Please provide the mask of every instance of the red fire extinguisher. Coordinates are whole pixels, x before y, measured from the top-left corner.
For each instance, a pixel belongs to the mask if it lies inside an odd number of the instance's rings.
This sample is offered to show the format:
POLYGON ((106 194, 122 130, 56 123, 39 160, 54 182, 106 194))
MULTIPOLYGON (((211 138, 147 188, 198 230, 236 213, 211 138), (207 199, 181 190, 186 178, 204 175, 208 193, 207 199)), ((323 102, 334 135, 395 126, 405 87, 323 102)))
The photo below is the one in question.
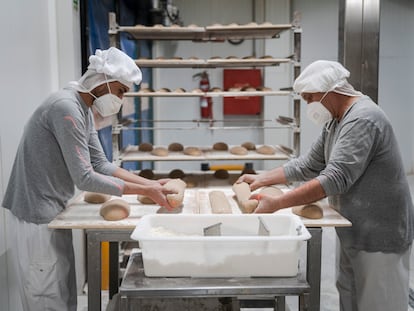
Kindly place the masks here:
MULTIPOLYGON (((212 109, 212 98, 207 96, 203 96, 201 97, 200 98, 200 105, 201 117, 204 118, 210 118, 210 120, 213 116, 212 109)), ((199 78, 199 88, 204 92, 208 92, 210 88, 210 84, 208 74, 206 71, 204 71, 193 75, 193 78, 199 78)))

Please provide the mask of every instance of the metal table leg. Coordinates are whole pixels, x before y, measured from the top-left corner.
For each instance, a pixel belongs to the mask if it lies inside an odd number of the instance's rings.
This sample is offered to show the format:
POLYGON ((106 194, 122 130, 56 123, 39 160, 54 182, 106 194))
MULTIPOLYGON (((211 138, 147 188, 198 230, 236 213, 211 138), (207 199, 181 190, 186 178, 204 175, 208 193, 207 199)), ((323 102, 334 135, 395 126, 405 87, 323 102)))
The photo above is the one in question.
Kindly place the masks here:
POLYGON ((118 292, 119 285, 118 280, 119 263, 118 252, 118 241, 131 241, 130 235, 132 230, 112 230, 90 229, 85 230, 87 241, 87 262, 88 302, 88 311, 101 311, 101 251, 101 242, 106 241, 110 242, 110 262, 110 290, 109 290, 111 297, 118 292))
POLYGON ((101 242, 99 239, 99 233, 94 231, 86 230, 87 244, 87 271, 88 293, 88 311, 101 311, 101 242))
POLYGON ((119 286, 119 242, 117 241, 109 242, 109 299, 113 299, 111 298, 118 292, 119 286))
POLYGON ((308 240, 306 274, 308 283, 310 284, 309 307, 310 311, 320 311, 320 295, 321 273, 321 258, 322 236, 322 227, 307 227, 308 230, 312 236, 310 240, 308 240))

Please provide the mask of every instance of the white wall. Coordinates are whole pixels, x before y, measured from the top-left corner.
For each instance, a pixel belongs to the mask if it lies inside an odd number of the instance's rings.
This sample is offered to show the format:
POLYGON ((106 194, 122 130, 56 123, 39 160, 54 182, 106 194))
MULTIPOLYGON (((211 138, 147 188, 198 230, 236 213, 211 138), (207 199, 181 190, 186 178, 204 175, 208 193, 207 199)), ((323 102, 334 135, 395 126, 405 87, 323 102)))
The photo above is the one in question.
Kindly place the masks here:
MULTIPOLYGON (((17 147, 25 123, 34 110, 50 92, 56 90, 68 81, 80 77, 79 23, 78 12, 72 9, 72 1, 57 1, 51 0, 43 1, 17 0, 15 1, 3 1, 0 13, 0 23, 2 31, 2 43, 0 51, 0 93, 2 94, 0 120, 0 202, 2 201, 17 147)), ((4 210, 0 209, 0 292, 1 310, 19 311, 20 307, 13 280, 9 280, 7 260, 7 248, 14 245, 7 245, 5 233, 7 225, 4 210)))
POLYGON ((414 173, 414 137, 413 133, 414 105, 414 38, 413 34, 414 24, 414 2, 411 0, 382 0, 381 7, 379 77, 379 104, 390 119, 397 137, 402 154, 405 170, 410 173, 414 173))
MULTIPOLYGON (((339 11, 338 1, 324 0, 315 0, 311 1, 305 0, 295 0, 293 10, 299 13, 301 17, 302 37, 302 59, 301 63, 302 69, 314 61, 320 59, 331 60, 338 61, 338 21, 339 11)), ((310 148, 311 144, 320 132, 320 128, 309 121, 304 113, 306 105, 302 101, 301 112, 301 153, 305 153, 310 148)))

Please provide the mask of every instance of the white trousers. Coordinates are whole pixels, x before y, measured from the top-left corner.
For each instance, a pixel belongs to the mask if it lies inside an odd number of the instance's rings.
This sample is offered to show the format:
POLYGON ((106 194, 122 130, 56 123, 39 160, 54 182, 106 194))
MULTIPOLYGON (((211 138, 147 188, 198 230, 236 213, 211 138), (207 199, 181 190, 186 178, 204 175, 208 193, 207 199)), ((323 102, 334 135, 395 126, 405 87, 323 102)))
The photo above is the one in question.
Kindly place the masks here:
POLYGON ((358 251, 354 249, 348 249, 338 246, 337 259, 339 259, 339 264, 337 268, 337 288, 339 292, 340 304, 340 311, 408 311, 409 289, 409 267, 411 250, 411 246, 405 251, 401 253, 389 253, 358 251))
POLYGON ((16 280, 23 308, 24 311, 76 311, 77 307, 76 277, 75 270, 74 254, 72 240, 72 230, 62 230, 48 229, 47 224, 41 225, 37 225, 20 220, 8 211, 7 216, 8 238, 9 246, 14 275, 16 280))

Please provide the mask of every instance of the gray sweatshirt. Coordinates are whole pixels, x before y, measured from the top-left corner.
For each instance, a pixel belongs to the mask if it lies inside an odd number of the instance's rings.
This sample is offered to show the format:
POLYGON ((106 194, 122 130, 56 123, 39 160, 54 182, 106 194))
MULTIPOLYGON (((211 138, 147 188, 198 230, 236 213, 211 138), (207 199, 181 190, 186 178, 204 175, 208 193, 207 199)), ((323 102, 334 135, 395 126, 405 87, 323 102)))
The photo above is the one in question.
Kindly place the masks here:
POLYGON ((285 173, 289 181, 304 181, 317 177, 329 199, 330 204, 340 213, 352 222, 352 227, 340 228, 336 229, 342 245, 360 250, 372 252, 380 251, 385 252, 400 252, 406 249, 413 240, 414 230, 413 205, 397 142, 391 124, 383 112, 369 97, 363 96, 356 101, 348 110, 341 121, 333 120, 329 122, 307 154, 291 161, 284 166, 285 173))
POLYGON ((49 96, 35 111, 25 127, 17 152, 2 206, 8 209, 17 217, 30 223, 43 224, 50 222, 64 209, 69 199, 74 195, 75 185, 81 190, 95 192, 100 192, 118 196, 122 195, 124 184, 122 180, 111 176, 117 167, 108 161, 103 151, 94 127, 92 111, 85 104, 77 91, 70 89, 64 89, 49 96))

